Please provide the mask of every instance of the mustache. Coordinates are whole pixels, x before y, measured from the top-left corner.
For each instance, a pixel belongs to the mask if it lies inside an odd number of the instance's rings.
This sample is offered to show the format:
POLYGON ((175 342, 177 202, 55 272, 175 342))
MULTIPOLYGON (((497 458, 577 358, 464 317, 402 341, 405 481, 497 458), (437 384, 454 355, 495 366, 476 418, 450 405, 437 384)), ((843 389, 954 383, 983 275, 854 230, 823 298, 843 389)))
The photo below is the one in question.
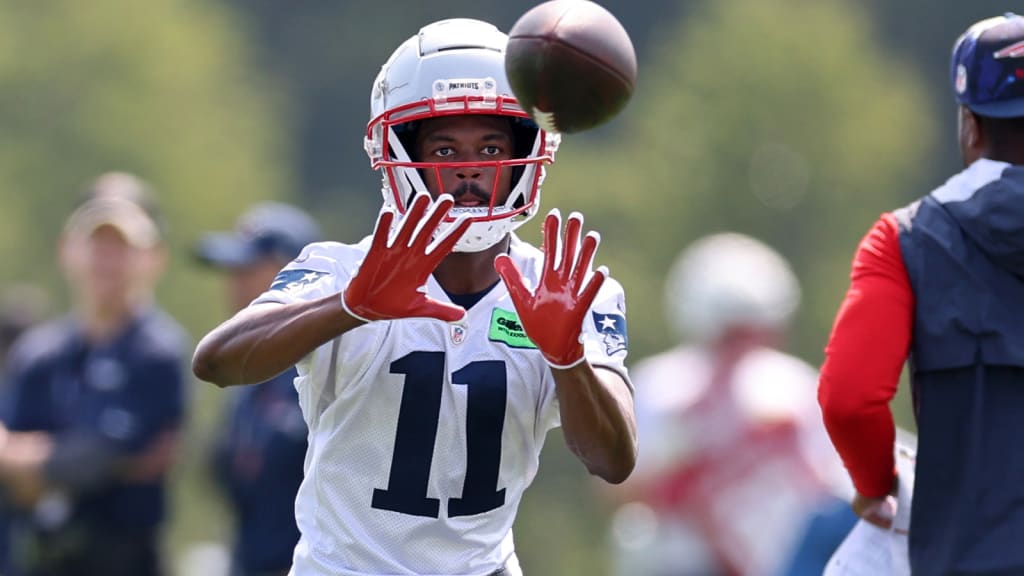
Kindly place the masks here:
POLYGON ((482 202, 486 203, 490 203, 490 194, 482 187, 478 184, 474 182, 463 182, 450 192, 456 201, 460 201, 464 196, 468 195, 482 202))

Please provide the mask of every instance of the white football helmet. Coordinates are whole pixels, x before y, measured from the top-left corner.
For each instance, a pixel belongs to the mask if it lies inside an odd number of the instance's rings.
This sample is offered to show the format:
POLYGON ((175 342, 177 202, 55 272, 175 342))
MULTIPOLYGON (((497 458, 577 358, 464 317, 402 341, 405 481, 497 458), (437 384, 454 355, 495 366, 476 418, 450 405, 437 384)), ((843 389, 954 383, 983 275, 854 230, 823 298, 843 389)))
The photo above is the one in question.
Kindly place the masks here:
POLYGON ((456 206, 449 212, 448 223, 465 212, 473 223, 453 250, 461 252, 478 252, 493 246, 507 234, 534 216, 539 208, 541 184, 545 175, 544 164, 553 162, 560 140, 559 134, 543 131, 517 103, 505 74, 504 59, 508 37, 491 24, 471 19, 448 19, 429 24, 398 47, 382 68, 373 84, 371 95, 371 120, 368 125, 364 146, 373 168, 382 170, 383 209, 403 215, 417 191, 427 191, 423 175, 439 177, 439 168, 486 167, 495 169, 495 182, 501 170, 513 170, 512 189, 506 201, 497 205, 493 192, 488 206, 456 206), (408 137, 403 143, 403 134, 411 131, 418 120, 460 114, 483 114, 509 117, 512 121, 516 151, 513 159, 503 161, 446 163, 417 161, 410 156, 408 137))
POLYGON ((713 342, 731 328, 746 326, 783 330, 787 327, 800 302, 801 292, 798 281, 788 262, 775 250, 758 240, 739 233, 720 233, 701 238, 682 251, 669 272, 665 292, 668 319, 677 336, 700 343, 713 342))

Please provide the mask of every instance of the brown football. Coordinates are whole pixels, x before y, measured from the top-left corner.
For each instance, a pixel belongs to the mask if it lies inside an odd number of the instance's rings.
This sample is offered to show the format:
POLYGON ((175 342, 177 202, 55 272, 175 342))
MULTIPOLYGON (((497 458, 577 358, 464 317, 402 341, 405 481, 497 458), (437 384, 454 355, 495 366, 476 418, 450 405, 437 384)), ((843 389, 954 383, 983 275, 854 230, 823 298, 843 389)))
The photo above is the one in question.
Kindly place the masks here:
POLYGON ((637 65, 634 47, 624 27, 608 10, 589 0, 550 0, 531 9, 519 18, 510 31, 505 63, 507 76, 515 96, 525 110, 545 129, 568 133, 578 132, 603 124, 621 111, 630 99, 636 83, 637 65))

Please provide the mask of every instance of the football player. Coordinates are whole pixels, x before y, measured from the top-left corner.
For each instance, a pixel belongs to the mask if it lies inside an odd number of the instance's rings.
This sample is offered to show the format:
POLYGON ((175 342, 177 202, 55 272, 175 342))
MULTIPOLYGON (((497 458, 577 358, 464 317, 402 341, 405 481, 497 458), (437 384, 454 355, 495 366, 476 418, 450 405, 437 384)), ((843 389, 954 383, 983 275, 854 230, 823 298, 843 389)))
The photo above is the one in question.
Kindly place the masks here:
POLYGON ((846 504, 845 472, 826 435, 814 400, 817 374, 811 366, 784 351, 784 342, 801 297, 798 281, 787 261, 771 247, 743 233, 725 232, 702 237, 681 251, 668 275, 665 288, 665 312, 678 341, 676 346, 635 363, 631 372, 637 385, 636 411, 643 442, 635 472, 623 486, 603 492, 625 501, 614 517, 612 531, 618 574, 632 576, 820 574, 830 555, 856 519, 846 504), (839 517, 823 517, 816 526, 839 526, 833 532, 818 528, 812 540, 800 541, 809 521, 839 504, 839 517))
POLYGON ((355 245, 328 242, 312 244, 283 269, 267 293, 202 339, 192 360, 196 376, 221 386, 261 382, 297 363, 300 401, 310 433, 304 480, 297 497, 297 518, 302 535, 294 556, 293 575, 519 575, 511 530, 522 494, 536 474, 541 447, 548 431, 561 424, 567 444, 592 473, 613 484, 623 481, 633 469, 637 449, 631 385, 624 365, 627 349, 624 292, 603 267, 591 270, 600 235, 582 232, 582 216, 573 212, 564 223, 555 209, 545 218, 542 250, 523 242, 512 232, 538 212, 545 164, 553 162, 560 136, 540 129, 516 103, 503 70, 507 36, 488 23, 455 18, 427 25, 394 52, 373 83, 365 147, 374 168, 382 171, 384 204, 372 234, 355 245))

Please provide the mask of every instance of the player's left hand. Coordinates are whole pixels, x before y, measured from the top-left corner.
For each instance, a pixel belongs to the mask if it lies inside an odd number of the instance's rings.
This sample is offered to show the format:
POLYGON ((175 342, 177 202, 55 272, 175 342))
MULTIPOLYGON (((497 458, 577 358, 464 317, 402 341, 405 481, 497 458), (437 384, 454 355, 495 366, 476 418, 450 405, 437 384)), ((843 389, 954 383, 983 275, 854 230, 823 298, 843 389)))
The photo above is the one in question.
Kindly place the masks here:
POLYGON ((600 235, 592 230, 580 241, 583 216, 575 211, 567 219, 564 239, 560 236, 561 221, 560 212, 554 208, 546 217, 543 229, 544 265, 538 286, 532 291, 525 286, 521 272, 508 255, 502 254, 495 259, 495 268, 507 287, 526 334, 536 345, 548 363, 555 368, 566 369, 584 361, 584 350, 580 338, 584 319, 608 273, 603 265, 587 280, 596 250, 600 242, 600 235))
POLYGON ((439 230, 445 217, 454 204, 453 196, 444 194, 434 201, 427 192, 418 192, 392 233, 392 224, 396 214, 386 210, 379 215, 370 246, 363 261, 342 294, 341 300, 346 312, 354 318, 365 322, 403 318, 433 318, 452 323, 465 317, 466 311, 462 307, 437 301, 426 294, 425 286, 430 275, 471 225, 469 219, 462 215, 447 229, 439 230))

